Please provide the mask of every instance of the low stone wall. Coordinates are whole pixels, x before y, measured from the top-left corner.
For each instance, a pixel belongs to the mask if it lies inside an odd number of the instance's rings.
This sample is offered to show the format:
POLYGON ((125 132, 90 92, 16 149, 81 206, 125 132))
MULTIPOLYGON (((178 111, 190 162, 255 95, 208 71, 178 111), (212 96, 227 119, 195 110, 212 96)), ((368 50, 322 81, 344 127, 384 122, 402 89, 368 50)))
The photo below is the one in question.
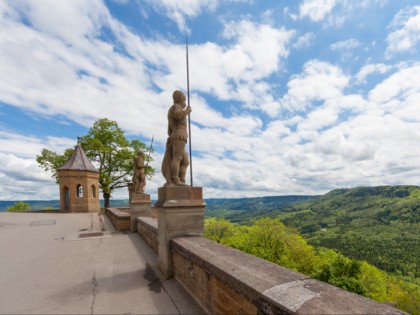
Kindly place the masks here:
POLYGON ((115 229, 119 231, 123 231, 130 230, 130 214, 122 211, 120 209, 116 208, 105 208, 105 213, 108 217, 112 223, 115 229))
POLYGON ((158 250, 158 224, 156 219, 148 217, 137 217, 137 229, 139 234, 157 254, 158 250))
POLYGON ((128 213, 129 215, 130 211, 130 207, 117 207, 119 208, 115 208, 117 209, 124 213, 128 213))
POLYGON ((153 206, 151 208, 151 217, 155 219, 157 219, 157 208, 153 206))
POLYGON ((201 237, 191 236, 174 238, 171 242, 175 277, 208 314, 394 314, 407 314, 390 306, 376 302, 325 283, 318 281, 275 264, 232 248, 227 247, 201 237))

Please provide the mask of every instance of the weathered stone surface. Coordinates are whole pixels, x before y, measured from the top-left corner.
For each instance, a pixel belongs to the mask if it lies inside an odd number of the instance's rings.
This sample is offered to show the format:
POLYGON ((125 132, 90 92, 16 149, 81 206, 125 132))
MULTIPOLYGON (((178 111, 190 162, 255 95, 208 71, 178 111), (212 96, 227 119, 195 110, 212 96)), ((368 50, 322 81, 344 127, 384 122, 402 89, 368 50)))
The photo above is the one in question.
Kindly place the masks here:
POLYGON ((377 302, 349 292, 339 288, 314 279, 304 279, 303 284, 305 289, 317 294, 316 298, 310 300, 299 308, 297 314, 362 314, 393 314, 397 315, 406 313, 388 305, 382 304, 377 302))
POLYGON ((130 230, 130 214, 119 210, 118 208, 106 208, 105 213, 108 217, 112 223, 115 229, 119 231, 123 231, 130 230))
POLYGON ((132 192, 140 194, 144 193, 144 191, 146 184, 145 168, 144 161, 144 154, 142 151, 138 151, 136 157, 133 161, 133 175, 132 182, 133 184, 131 188, 132 192))
POLYGON ((202 187, 178 186, 167 186, 158 188, 158 200, 155 204, 156 207, 186 207, 205 206, 205 203, 203 199, 202 187))
POLYGON ((105 217, 107 231, 102 236, 87 238, 79 238, 78 234, 93 231, 90 227, 100 226, 100 218, 97 214, 49 213, 14 213, 0 212, 0 221, 8 223, 0 228, 0 314, 187 314, 196 315, 204 313, 175 280, 161 281, 155 273, 156 255, 138 235, 131 233, 119 233, 114 231, 105 217), (54 220, 57 224, 33 227, 29 226, 30 222, 39 220, 54 220))
POLYGON ((158 252, 159 254, 158 265, 164 275, 168 278, 172 277, 172 256, 169 241, 176 236, 192 234, 202 236, 204 229, 204 214, 205 204, 202 198, 202 187, 178 186, 180 187, 163 187, 159 188, 159 198, 156 206, 158 217, 158 227, 159 247, 158 252))
POLYGON ((213 274, 216 274, 219 279, 230 287, 244 295, 248 299, 252 299, 256 297, 257 292, 263 292, 277 285, 305 279, 309 277, 302 274, 294 272, 286 268, 254 256, 244 253, 240 251, 217 243, 201 237, 189 236, 191 237, 177 237, 171 241, 173 251, 178 252, 193 263, 202 267, 213 274))
POLYGON ((201 237, 191 236, 174 238, 171 242, 173 255, 175 277, 208 313, 231 314, 362 314, 407 314, 390 306, 378 303, 374 301, 322 282, 313 279, 262 259, 216 243, 201 237))
POLYGON ((298 311, 305 303, 317 297, 320 297, 319 293, 306 289, 304 280, 297 280, 290 282, 286 283, 277 285, 269 289, 264 291, 263 294, 275 302, 281 305, 289 311, 294 312, 298 311))
POLYGON ((150 204, 151 200, 150 198, 150 194, 141 193, 137 193, 133 192, 132 195, 130 203, 137 204, 141 204, 143 203, 148 204, 146 203, 150 204))
POLYGON ((177 252, 174 252, 173 256, 174 264, 174 270, 175 278, 195 299, 198 304, 209 314, 257 314, 257 307, 250 302, 221 281, 214 275, 203 268, 193 263, 181 255, 177 252))
POLYGON ((133 192, 131 200, 129 205, 130 209, 129 214, 130 212, 130 228, 131 232, 137 232, 137 225, 136 218, 140 216, 149 217, 151 216, 151 205, 150 195, 148 194, 140 193, 142 194, 133 192))
POLYGON ((187 152, 185 150, 188 136, 187 129, 187 120, 186 118, 191 111, 191 107, 186 105, 186 97, 182 91, 176 90, 173 94, 173 104, 168 111, 167 117, 168 119, 168 137, 164 157, 162 163, 162 173, 166 180, 165 186, 186 186, 185 179, 187 169, 189 165, 189 160, 187 152))
POLYGON ((157 253, 158 251, 158 225, 157 220, 149 217, 138 217, 136 218, 137 226, 137 230, 139 234, 153 250, 157 253))

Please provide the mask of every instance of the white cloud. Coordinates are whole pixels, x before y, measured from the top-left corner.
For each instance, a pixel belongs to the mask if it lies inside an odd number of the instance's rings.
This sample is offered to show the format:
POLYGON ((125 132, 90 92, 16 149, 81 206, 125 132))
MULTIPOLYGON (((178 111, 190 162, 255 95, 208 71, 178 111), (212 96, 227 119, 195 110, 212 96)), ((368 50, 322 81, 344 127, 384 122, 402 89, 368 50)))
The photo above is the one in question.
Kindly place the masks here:
POLYGON ((336 4, 337 0, 304 0, 299 7, 299 14, 301 18, 305 17, 309 17, 312 21, 317 22, 322 21, 327 14, 330 13, 336 4))
POLYGON ((34 157, 36 154, 40 154, 42 149, 43 148, 47 147, 56 152, 62 154, 64 150, 75 145, 75 140, 73 139, 54 137, 50 136, 43 139, 38 138, 34 136, 31 136, 5 131, 0 130, 0 153, 9 154, 13 154, 20 157, 25 158, 34 157))
MULTIPOLYGON (((232 50, 240 49, 251 61, 251 69, 253 73, 251 79, 264 77, 278 70, 280 60, 287 57, 289 53, 288 45, 295 32, 287 30, 283 27, 278 29, 266 24, 257 24, 248 20, 242 20, 238 22, 233 22, 226 24, 223 34, 226 39, 234 39, 238 42, 232 50)), ((243 74, 238 74, 238 76, 243 74)))
MULTIPOLYGON (((282 67, 282 62, 289 54, 289 44, 295 32, 284 28, 275 28, 267 24, 260 24, 246 19, 241 21, 230 22, 225 25, 223 36, 231 42, 225 46, 209 43, 190 45, 189 50, 190 74, 191 90, 212 95, 222 100, 227 101, 233 100, 243 102, 248 108, 257 108, 270 113, 270 104, 274 102, 273 88, 264 80, 274 73, 281 71, 282 67)), ((157 86, 164 90, 171 88, 177 84, 185 82, 185 64, 179 61, 185 59, 185 51, 183 46, 169 48, 165 45, 155 45, 154 49, 150 51, 154 59, 147 59, 165 70, 154 73, 152 78, 157 86)))
POLYGON ((344 88, 348 85, 349 77, 344 74, 339 67, 330 64, 319 60, 311 60, 306 63, 301 74, 293 76, 291 80, 287 83, 288 90, 287 94, 282 98, 281 102, 284 109, 291 110, 302 110, 311 106, 312 102, 321 101, 321 102, 341 96, 344 88))
POLYGON ((395 16, 389 27, 388 27, 391 31, 387 37, 388 46, 385 54, 388 58, 394 54, 415 49, 418 42, 420 42, 420 6, 413 6, 400 10, 395 16))
POLYGON ((250 0, 228 0, 224 1, 218 0, 191 0, 187 1, 183 0, 162 0, 158 1, 152 0, 146 0, 146 2, 160 12, 164 12, 167 16, 175 22, 180 30, 184 32, 190 32, 187 24, 187 19, 196 17, 200 14, 205 10, 214 11, 220 4, 228 2, 247 2, 250 0))
MULTIPOLYGON (((369 94, 369 100, 377 104, 382 104, 382 107, 387 109, 396 108, 404 102, 405 105, 408 100, 413 101, 415 100, 411 96, 420 94, 420 82, 419 77, 420 69, 420 65, 417 64, 410 67, 402 69, 396 73, 393 74, 377 85, 375 87, 369 94)), ((411 118, 420 118, 420 113, 411 118)))
POLYGON ((33 159, 20 158, 13 154, 5 154, 0 151, 0 178, 1 182, 0 189, 0 200, 9 200, 46 199, 51 199, 52 196, 58 196, 58 189, 56 184, 49 174, 39 168, 35 160, 33 159))
MULTIPOLYGON (((190 61, 194 183, 205 187, 205 198, 307 193, 321 193, 335 187, 402 182, 401 173, 409 183, 420 179, 420 146, 418 100, 420 96, 418 82, 419 66, 410 62, 392 74, 387 73, 396 66, 378 63, 364 66, 355 76, 356 83, 363 82, 371 73, 381 73, 385 78, 366 95, 353 91, 351 78, 338 66, 322 60, 310 60, 304 63, 302 71, 287 78, 284 64, 289 55, 295 31, 265 23, 257 23, 247 18, 226 23, 223 45, 210 42, 190 44, 190 61), (225 109, 217 111, 208 95, 222 101, 225 109)), ((162 39, 151 40, 137 35, 110 15, 101 2, 92 2, 80 9, 81 2, 75 2, 73 9, 64 9, 72 3, 46 2, 50 10, 64 15, 62 28, 56 28, 57 18, 45 16, 44 4, 31 12, 34 1, 8 3, 0 2, 0 12, 7 12, 0 21, 0 66, 3 74, 0 78, 0 101, 23 109, 26 113, 51 117, 62 115, 87 127, 100 116, 116 120, 129 134, 149 138, 155 133, 155 161, 151 164, 158 171, 146 190, 154 195, 164 181, 160 173, 163 147, 166 140, 167 115, 173 89, 185 87, 185 47, 162 39), (104 29, 116 39, 103 41, 104 29), (74 35, 69 31, 76 20, 77 24, 74 35), (20 20, 24 16, 28 26, 24 24, 20 20)), ((44 146, 56 152, 74 145, 74 139, 16 134, 10 131, 0 131, 0 158, 2 162, 0 193, 2 199, 15 199, 19 196, 38 196, 43 199, 57 199, 58 189, 42 170, 36 168, 35 156, 44 146)), ((195 2, 197 10, 180 14, 185 18, 213 8, 210 1, 195 2)), ((324 3, 324 12, 306 14, 311 20, 320 17, 326 22, 339 2, 328 9, 324 3)), ((294 49, 306 47, 314 40, 314 33, 307 33, 297 39, 294 49)), ((127 198, 126 189, 115 193, 114 198, 127 198)), ((181 2, 173 2, 174 8, 181 2)))
POLYGON ((369 64, 362 67, 356 75, 355 77, 356 79, 356 83, 359 84, 366 83, 366 77, 371 74, 378 73, 384 74, 391 70, 392 68, 391 66, 381 63, 379 64, 369 64))
POLYGON ((304 0, 299 6, 299 17, 302 18, 308 17, 312 22, 322 22, 324 28, 328 28, 333 27, 337 28, 343 26, 345 22, 354 16, 360 14, 360 10, 364 10, 373 6, 382 6, 390 0, 360 0, 356 1, 346 0, 304 0))
POLYGON ((361 45, 360 41, 357 40, 353 38, 344 41, 340 41, 332 44, 330 44, 330 49, 334 51, 339 50, 350 50, 358 47, 361 45))
POLYGON ((315 34, 311 32, 308 32, 303 35, 299 37, 298 37, 297 41, 293 44, 293 48, 299 49, 306 48, 307 48, 312 45, 312 44, 315 39, 315 34))

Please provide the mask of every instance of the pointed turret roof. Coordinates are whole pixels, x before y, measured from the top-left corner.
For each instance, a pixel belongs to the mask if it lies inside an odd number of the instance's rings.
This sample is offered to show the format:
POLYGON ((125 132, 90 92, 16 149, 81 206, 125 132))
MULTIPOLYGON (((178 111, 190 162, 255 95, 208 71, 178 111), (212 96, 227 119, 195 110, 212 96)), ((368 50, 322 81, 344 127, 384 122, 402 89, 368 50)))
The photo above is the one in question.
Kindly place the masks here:
POLYGON ((62 166, 56 169, 59 170, 75 170, 84 171, 99 172, 92 164, 89 160, 84 151, 79 143, 75 146, 75 149, 72 155, 66 163, 62 166))

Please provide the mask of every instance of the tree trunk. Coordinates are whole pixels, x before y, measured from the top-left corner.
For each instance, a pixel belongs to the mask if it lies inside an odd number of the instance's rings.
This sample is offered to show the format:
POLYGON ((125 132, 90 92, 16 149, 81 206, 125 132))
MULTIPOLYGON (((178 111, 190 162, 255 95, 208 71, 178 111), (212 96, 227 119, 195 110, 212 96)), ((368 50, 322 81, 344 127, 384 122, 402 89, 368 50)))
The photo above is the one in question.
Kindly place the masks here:
POLYGON ((106 209, 110 207, 110 194, 105 192, 103 193, 104 201, 104 208, 106 209))

